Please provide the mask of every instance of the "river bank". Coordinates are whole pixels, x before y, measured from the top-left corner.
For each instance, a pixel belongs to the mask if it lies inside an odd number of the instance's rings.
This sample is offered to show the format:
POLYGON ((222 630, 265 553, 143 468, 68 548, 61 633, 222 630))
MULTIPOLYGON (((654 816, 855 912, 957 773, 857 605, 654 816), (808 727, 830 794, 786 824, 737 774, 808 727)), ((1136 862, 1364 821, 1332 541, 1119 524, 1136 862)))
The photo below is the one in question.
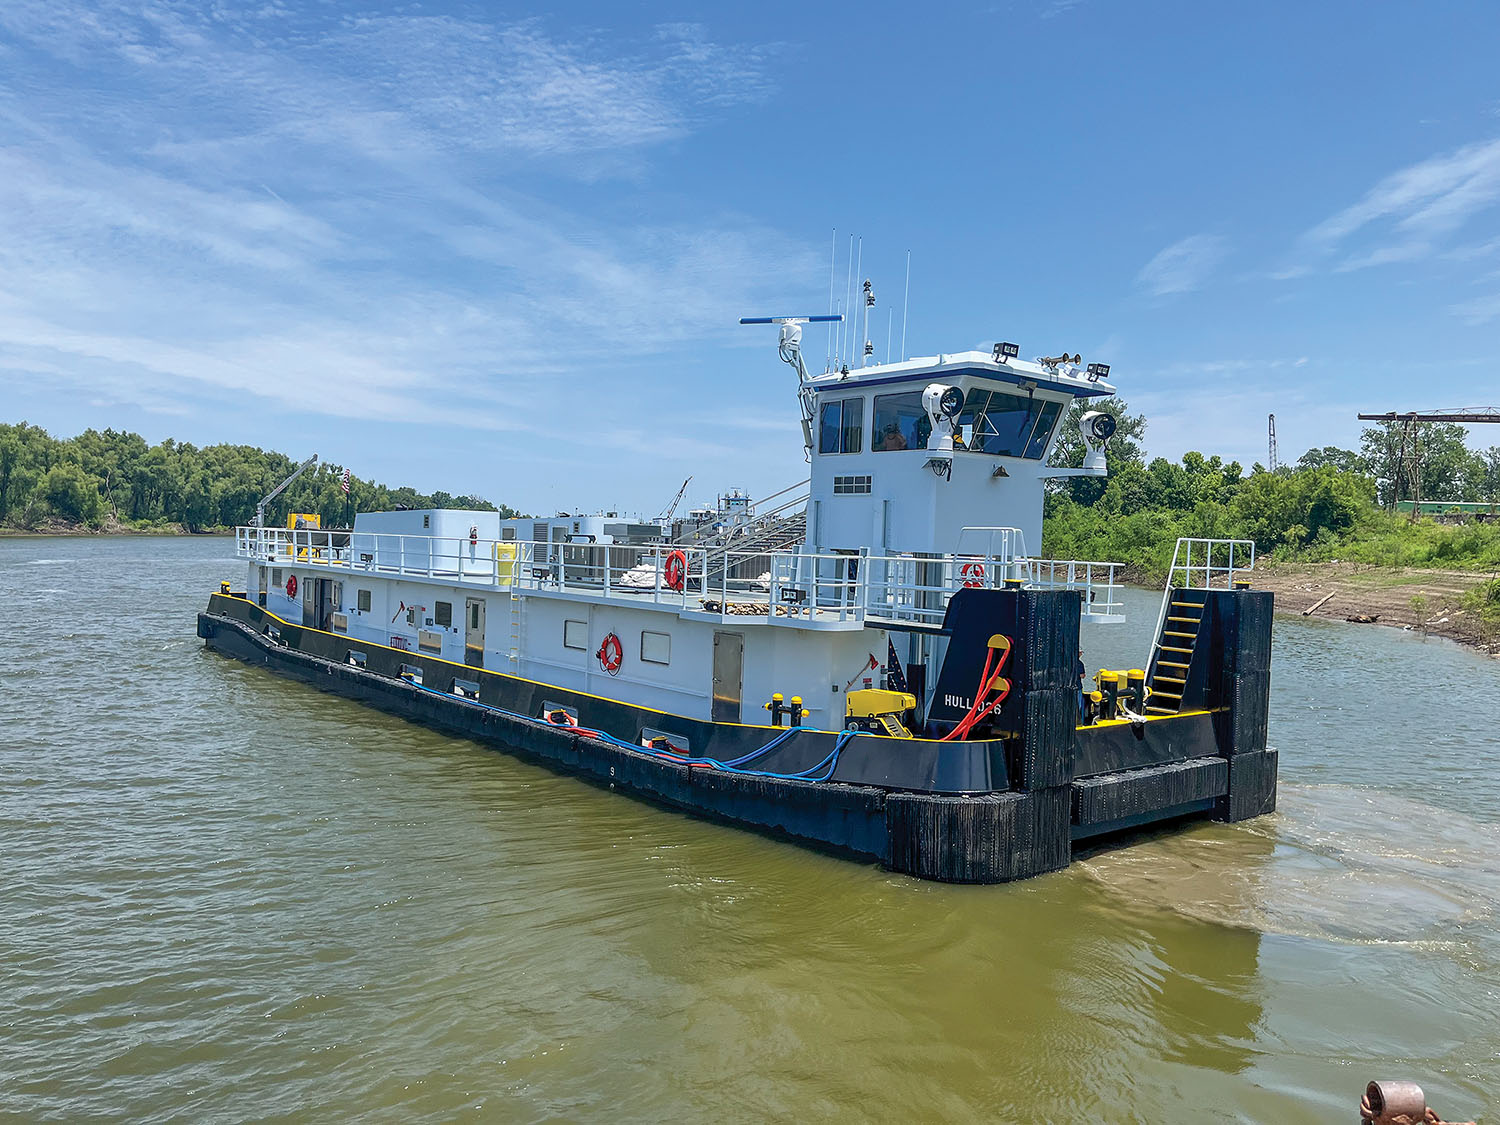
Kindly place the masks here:
POLYGON ((0 538, 70 537, 143 536, 224 536, 232 533, 227 529, 214 529, 194 532, 178 522, 138 527, 126 522, 107 517, 98 526, 55 518, 48 518, 31 527, 19 527, 0 525, 0 538))
POLYGON ((1259 562, 1255 571, 1254 586, 1274 592, 1278 612, 1417 630, 1457 641, 1493 656, 1500 656, 1500 630, 1463 606, 1463 597, 1481 583, 1497 576, 1492 572, 1383 567, 1341 562, 1301 564, 1293 563, 1271 564, 1259 562))

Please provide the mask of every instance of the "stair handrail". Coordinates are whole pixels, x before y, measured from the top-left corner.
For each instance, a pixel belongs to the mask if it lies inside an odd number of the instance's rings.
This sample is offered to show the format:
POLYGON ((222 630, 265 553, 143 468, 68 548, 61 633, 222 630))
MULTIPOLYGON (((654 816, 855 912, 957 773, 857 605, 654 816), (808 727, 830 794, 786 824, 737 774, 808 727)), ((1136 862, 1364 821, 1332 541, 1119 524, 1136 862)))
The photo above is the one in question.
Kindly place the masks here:
POLYGON ((1161 604, 1153 637, 1153 654, 1161 644, 1161 633, 1178 573, 1183 574, 1183 588, 1192 588, 1192 576, 1199 571, 1203 572, 1203 589, 1211 588, 1213 576, 1220 574, 1225 575, 1225 589, 1233 589, 1235 574, 1254 570, 1256 544, 1252 540, 1179 537, 1174 548, 1173 560, 1166 579, 1161 604), (1214 551, 1215 547, 1227 547, 1227 562, 1222 565, 1214 565, 1214 551), (1235 560, 1235 548, 1248 549, 1248 564, 1237 566, 1235 560), (1203 547, 1203 563, 1195 565, 1193 561, 1193 549, 1195 545, 1203 547))

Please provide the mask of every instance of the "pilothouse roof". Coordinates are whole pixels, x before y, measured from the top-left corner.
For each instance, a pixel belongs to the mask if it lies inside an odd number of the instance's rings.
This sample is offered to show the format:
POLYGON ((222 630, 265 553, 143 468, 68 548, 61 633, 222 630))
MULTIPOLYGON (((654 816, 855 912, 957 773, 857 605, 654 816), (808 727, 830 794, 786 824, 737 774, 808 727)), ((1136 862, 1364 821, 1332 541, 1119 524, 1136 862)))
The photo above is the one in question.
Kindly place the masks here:
POLYGON ((1112 396, 1117 388, 1102 379, 1091 379, 1085 370, 1073 364, 1063 363, 1053 366, 1016 359, 997 361, 993 354, 977 350, 906 359, 902 361, 827 372, 809 377, 809 384, 819 392, 834 387, 879 385, 896 382, 931 380, 968 375, 1016 384, 1034 384, 1039 388, 1066 392, 1078 398, 1112 396))

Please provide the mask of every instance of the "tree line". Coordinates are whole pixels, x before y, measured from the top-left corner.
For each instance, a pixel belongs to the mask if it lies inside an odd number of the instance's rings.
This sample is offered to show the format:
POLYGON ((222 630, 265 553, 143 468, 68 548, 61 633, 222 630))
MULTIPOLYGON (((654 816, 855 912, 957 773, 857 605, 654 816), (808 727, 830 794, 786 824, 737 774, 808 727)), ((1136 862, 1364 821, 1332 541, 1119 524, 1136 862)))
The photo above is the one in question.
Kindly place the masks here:
MULTIPOLYGON (((90 430, 70 439, 55 439, 40 427, 24 423, 0 425, 0 527, 34 531, 61 523, 138 530, 164 529, 176 525, 196 533, 252 523, 257 502, 294 471, 298 462, 283 454, 244 445, 219 444, 202 447, 169 439, 152 446, 136 433, 90 430)), ((342 466, 321 463, 308 470, 267 508, 266 524, 284 526, 288 512, 319 513, 325 527, 344 523, 347 512, 429 507, 498 510, 504 519, 520 514, 476 496, 454 496, 442 491, 425 495, 409 487, 392 488, 351 475, 349 496, 341 490, 342 466)))
POLYGON ((1160 457, 1147 461, 1140 447, 1147 421, 1118 400, 1075 406, 1053 459, 1062 465, 1081 465, 1083 448, 1077 438, 1077 417, 1086 409, 1102 409, 1117 416, 1118 430, 1108 450, 1109 476, 1061 479, 1047 498, 1043 551, 1050 556, 1115 560, 1127 563, 1136 577, 1157 579, 1167 570, 1178 537, 1250 539, 1260 552, 1313 561, 1337 559, 1381 565, 1469 567, 1500 567, 1500 524, 1471 521, 1455 525, 1423 520, 1414 525, 1390 507, 1411 495, 1419 473, 1423 499, 1494 503, 1500 520, 1500 446, 1470 451, 1461 425, 1428 423, 1419 428, 1415 457, 1409 443, 1404 451, 1398 424, 1380 423, 1363 431, 1358 452, 1330 446, 1309 450, 1295 463, 1271 472, 1257 462, 1247 471, 1240 463, 1189 451, 1176 463, 1160 457))

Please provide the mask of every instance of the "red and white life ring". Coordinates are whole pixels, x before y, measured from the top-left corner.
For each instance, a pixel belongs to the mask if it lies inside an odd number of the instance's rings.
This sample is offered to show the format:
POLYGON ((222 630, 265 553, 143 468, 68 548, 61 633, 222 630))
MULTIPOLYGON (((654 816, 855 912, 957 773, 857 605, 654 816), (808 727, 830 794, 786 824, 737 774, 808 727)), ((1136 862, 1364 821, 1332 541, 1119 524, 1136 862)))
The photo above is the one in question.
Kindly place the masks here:
POLYGON ((623 663, 623 648, 619 637, 615 633, 611 632, 604 637, 600 648, 596 654, 602 669, 612 676, 617 675, 623 663))
POLYGON ((687 561, 685 553, 680 550, 674 550, 667 557, 664 568, 664 579, 667 586, 674 591, 683 591, 685 584, 687 561))
POLYGON ((286 582, 286 593, 289 598, 295 598, 297 593, 298 586, 298 582, 295 575, 290 575, 286 582))
POLYGON ((962 586, 966 588, 980 588, 985 585, 986 573, 984 563, 970 562, 962 565, 960 572, 963 579, 962 586))

